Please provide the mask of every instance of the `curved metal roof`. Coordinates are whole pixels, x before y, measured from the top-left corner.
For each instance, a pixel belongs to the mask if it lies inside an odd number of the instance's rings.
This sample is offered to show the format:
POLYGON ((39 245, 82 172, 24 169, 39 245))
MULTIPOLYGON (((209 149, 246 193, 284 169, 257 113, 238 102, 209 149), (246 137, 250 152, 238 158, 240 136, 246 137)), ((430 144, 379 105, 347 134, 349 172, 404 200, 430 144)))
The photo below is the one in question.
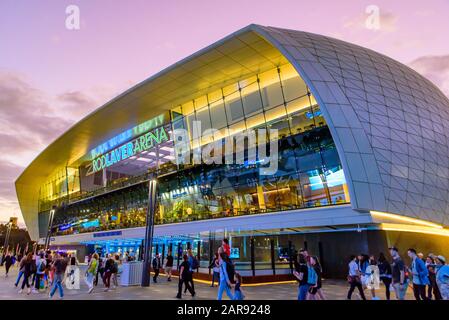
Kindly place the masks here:
POLYGON ((24 171, 16 181, 16 190, 23 216, 33 238, 37 238, 37 201, 39 187, 56 168, 71 164, 99 144, 123 131, 155 116, 177 104, 248 76, 288 62, 292 64, 309 87, 320 105, 338 149, 349 187, 353 209, 364 211, 368 210, 385 211, 423 219, 449 225, 449 99, 429 81, 408 67, 374 51, 342 41, 319 35, 303 32, 256 25, 250 25, 182 60, 130 89, 81 120, 46 148, 24 171))

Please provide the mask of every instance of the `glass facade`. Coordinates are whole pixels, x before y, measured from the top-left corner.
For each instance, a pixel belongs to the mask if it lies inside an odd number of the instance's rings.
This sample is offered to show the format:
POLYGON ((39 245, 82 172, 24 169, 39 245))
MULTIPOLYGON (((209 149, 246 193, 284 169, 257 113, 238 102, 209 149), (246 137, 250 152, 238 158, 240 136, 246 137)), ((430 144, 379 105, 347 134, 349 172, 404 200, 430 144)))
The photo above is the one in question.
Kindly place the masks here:
POLYGON ((143 151, 93 174, 88 162, 79 166, 79 192, 67 201, 65 206, 59 209, 55 217, 55 235, 144 226, 147 198, 147 179, 155 173, 158 177, 158 203, 156 220, 157 224, 217 218, 340 204, 350 202, 345 179, 336 148, 319 106, 307 87, 291 65, 287 64, 221 88, 172 108, 168 120, 162 125, 171 138, 147 150, 143 151), (231 152, 238 164, 205 164, 194 160, 189 163, 181 163, 174 152, 173 133, 178 129, 186 129, 192 154, 199 148, 206 148, 215 142, 224 147, 224 139, 249 129, 278 129, 278 170, 273 175, 261 175, 259 168, 263 165, 260 157, 253 161, 249 160, 247 139, 235 144, 231 152), (211 133, 196 137, 193 133, 193 121, 201 121, 201 130, 214 129, 211 133))

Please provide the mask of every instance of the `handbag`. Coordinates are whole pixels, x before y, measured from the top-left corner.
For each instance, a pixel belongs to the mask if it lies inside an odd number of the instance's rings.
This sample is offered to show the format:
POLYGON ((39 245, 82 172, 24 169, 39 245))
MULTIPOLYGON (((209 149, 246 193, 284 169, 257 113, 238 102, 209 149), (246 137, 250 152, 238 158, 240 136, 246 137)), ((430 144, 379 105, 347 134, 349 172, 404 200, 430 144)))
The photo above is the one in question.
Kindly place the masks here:
POLYGON ((355 275, 357 276, 352 276, 348 275, 347 277, 347 281, 350 283, 357 282, 357 283, 361 282, 360 277, 361 276, 355 275))

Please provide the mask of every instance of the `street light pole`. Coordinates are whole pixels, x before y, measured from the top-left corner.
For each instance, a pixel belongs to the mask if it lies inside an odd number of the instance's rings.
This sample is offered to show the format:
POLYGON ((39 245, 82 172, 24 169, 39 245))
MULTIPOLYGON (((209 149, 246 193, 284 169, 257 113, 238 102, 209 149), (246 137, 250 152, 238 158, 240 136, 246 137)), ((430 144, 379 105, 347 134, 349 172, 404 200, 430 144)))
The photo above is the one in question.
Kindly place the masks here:
POLYGON ((13 223, 9 222, 6 224, 8 228, 7 228, 5 236, 4 248, 4 252, 8 251, 9 244, 9 240, 12 226, 12 224, 13 223))
POLYGON ((56 209, 56 206, 53 206, 49 213, 49 217, 47 233, 44 245, 45 251, 47 251, 50 245, 51 237, 53 222, 54 217, 56 209))
POLYGON ((152 247, 154 228, 154 216, 156 208, 156 196, 157 180, 152 178, 149 182, 148 204, 146 222, 146 226, 144 246, 143 259, 142 277, 141 284, 142 287, 148 287, 150 284, 151 256, 152 258, 152 247))

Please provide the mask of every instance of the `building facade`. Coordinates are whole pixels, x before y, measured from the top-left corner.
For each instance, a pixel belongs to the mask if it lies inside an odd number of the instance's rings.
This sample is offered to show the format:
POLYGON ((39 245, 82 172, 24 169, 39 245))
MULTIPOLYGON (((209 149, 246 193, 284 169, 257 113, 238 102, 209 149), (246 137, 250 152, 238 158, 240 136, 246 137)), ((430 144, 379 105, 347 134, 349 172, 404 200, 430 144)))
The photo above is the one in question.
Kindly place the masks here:
POLYGON ((346 272, 347 256, 357 253, 380 253, 393 244, 401 248, 414 247, 423 252, 446 252, 449 220, 449 100, 433 84, 409 68, 383 55, 352 44, 315 34, 256 25, 250 25, 175 64, 127 91, 83 119, 54 142, 36 158, 16 181, 18 199, 31 237, 41 240, 47 236, 50 211, 56 207, 51 228, 51 244, 54 248, 76 250, 80 257, 94 251, 129 253, 138 257, 145 232, 149 180, 156 179, 158 185, 154 250, 165 255, 171 249, 177 258, 189 247, 200 257, 201 265, 206 269, 223 236, 230 239, 233 259, 243 274, 256 276, 290 274, 292 266, 291 256, 302 247, 321 258, 326 276, 341 276, 346 272), (267 174, 266 167, 274 165, 275 170, 267 174))

